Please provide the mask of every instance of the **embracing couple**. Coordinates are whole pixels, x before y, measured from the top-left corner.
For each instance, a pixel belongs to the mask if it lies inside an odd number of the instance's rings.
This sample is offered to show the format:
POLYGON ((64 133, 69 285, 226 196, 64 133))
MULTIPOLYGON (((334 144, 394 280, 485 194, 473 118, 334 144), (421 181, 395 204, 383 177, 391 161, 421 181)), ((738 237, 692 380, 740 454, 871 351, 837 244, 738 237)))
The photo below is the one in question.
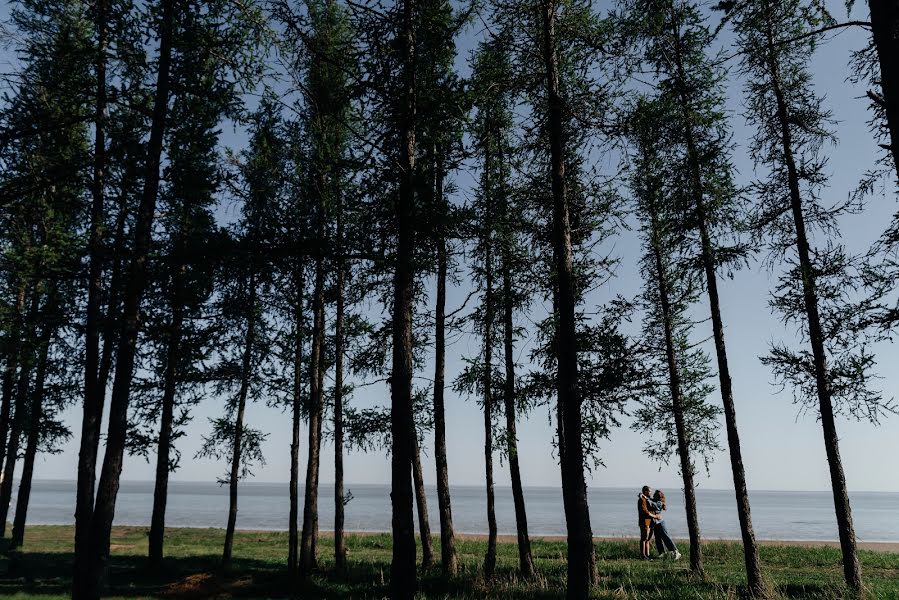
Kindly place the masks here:
POLYGON ((665 557, 669 552, 676 561, 681 555, 669 534, 662 513, 667 507, 664 493, 660 490, 656 490, 654 494, 649 486, 644 486, 638 497, 638 520, 640 532, 641 552, 643 560, 651 560, 650 554, 651 540, 655 535, 656 546, 660 557, 665 557))

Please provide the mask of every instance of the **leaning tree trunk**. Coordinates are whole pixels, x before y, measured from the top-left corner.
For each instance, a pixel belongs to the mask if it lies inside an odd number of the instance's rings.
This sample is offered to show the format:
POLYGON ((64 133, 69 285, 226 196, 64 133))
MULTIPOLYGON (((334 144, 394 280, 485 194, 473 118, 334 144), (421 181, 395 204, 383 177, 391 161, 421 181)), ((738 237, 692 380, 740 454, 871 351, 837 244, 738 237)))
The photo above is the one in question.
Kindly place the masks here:
POLYGON ((892 156, 898 177, 899 177, 899 3, 895 0, 869 0, 873 41, 879 58, 881 92, 879 96, 872 93, 872 98, 878 103, 885 113, 889 134, 889 150, 892 156))
MULTIPOLYGON (((686 131, 687 153, 696 214, 696 221, 700 236, 702 264, 705 276, 711 316, 718 368, 720 389, 725 418, 730 458, 743 547, 748 589, 751 596, 757 597, 766 595, 766 588, 762 575, 758 547, 753 530, 748 493, 736 420, 736 413, 724 335, 723 320, 721 316, 716 267, 717 260, 708 227, 708 217, 704 197, 704 188, 701 172, 701 159, 697 151, 691 113, 687 112, 684 117, 687 124, 686 131)), ((682 107, 690 106, 687 89, 684 84, 686 77, 683 61, 682 34, 678 29, 674 32, 677 43, 673 54, 679 82, 678 88, 682 107)), ((701 556, 697 561, 701 571, 702 563, 701 556)), ((691 567, 693 567, 693 551, 691 547, 691 567)))
POLYGON ((303 302, 305 283, 304 262, 301 258, 296 268, 295 278, 296 284, 296 296, 294 308, 295 343, 294 354, 294 368, 292 410, 292 438, 290 450, 290 476, 289 493, 290 497, 289 524, 288 575, 293 580, 298 574, 299 556, 298 558, 299 542, 298 522, 299 514, 298 498, 299 472, 299 455, 301 439, 300 432, 302 417, 302 358, 303 302))
POLYGON ((29 405, 29 422, 27 428, 27 438, 26 446, 17 498, 10 550, 15 550, 23 545, 27 514, 32 486, 34 467, 40 441, 43 416, 43 404, 50 343, 53 333, 53 327, 45 323, 43 327, 44 332, 39 343, 39 353, 34 387, 29 405))
MULTIPOLYGON (((807 319, 809 339, 812 350, 820 415, 830 473, 837 522, 843 560, 844 577, 847 585, 858 592, 862 589, 862 578, 847 487, 840 455, 833 408, 824 340, 818 307, 815 274, 805 224, 801 193, 799 171, 795 161, 791 127, 791 118, 780 83, 779 66, 769 50, 768 57, 768 67, 775 98, 780 129, 783 160, 787 170, 790 204, 795 230, 797 251, 802 278, 803 301, 807 319)), ((769 49, 774 46, 773 37, 769 27, 767 32, 769 49)))
POLYGON ((312 349, 310 359, 310 384, 309 439, 308 460, 306 474, 303 522, 300 550, 300 571, 303 576, 309 576, 317 566, 316 544, 318 513, 318 483, 319 477, 324 393, 323 395, 324 329, 324 264, 320 254, 316 259, 314 288, 313 293, 313 316, 312 349))
MULTIPOLYGON (((93 514, 81 514, 81 518, 90 517, 90 527, 87 552, 83 563, 76 567, 73 579, 73 599, 78 600, 93 600, 99 598, 109 551, 109 541, 123 460, 127 430, 127 415, 139 327, 140 307, 146 281, 146 267, 159 184, 159 172, 168 108, 171 58, 175 8, 173 0, 163 0, 157 77, 151 128, 147 146, 144 187, 136 219, 134 251, 124 296, 123 327, 117 353, 114 383, 110 402, 109 423, 106 440, 106 449, 93 514)), ((79 478, 90 476, 79 469, 79 478)))
MULTIPOLYGON (((515 511, 520 570, 525 578, 533 577, 535 571, 529 538, 527 517, 518 454, 516 416, 516 382, 514 354, 514 336, 512 268, 512 236, 506 192, 503 188, 500 193, 500 223, 503 228, 501 240, 501 255, 503 310, 503 326, 505 377, 503 395, 506 424, 506 442, 515 511)), ((501 172, 504 166, 502 147, 502 140, 498 136, 499 166, 501 172)), ((501 175, 500 186, 504 185, 504 180, 501 175)))
POLYGON ((515 374, 513 337, 514 333, 513 312, 511 296, 512 292, 511 277, 508 265, 508 256, 504 256, 503 265, 505 382, 504 383, 504 408, 506 419, 506 441, 515 511, 518 549, 520 569, 523 576, 528 578, 534 576, 535 568, 529 538, 527 518, 519 461, 517 445, 515 374))
POLYGON ((18 456, 21 435, 26 425, 26 417, 28 413, 29 391, 32 370, 34 366, 36 346, 35 334, 36 324, 39 318, 38 308, 39 304, 38 284, 32 289, 32 298, 23 333, 24 336, 19 354, 20 360, 20 367, 15 395, 14 413, 12 419, 6 450, 6 460, 3 466, 2 477, 0 484, 0 537, 5 536, 8 513, 14 485, 14 477, 18 456))
POLYGON ((684 490, 687 521, 690 544, 690 566, 693 573, 702 574, 703 568, 701 538, 696 503, 694 476, 694 466, 690 456, 690 441, 686 430, 684 401, 682 395, 681 376, 677 360, 673 329, 673 317, 669 294, 666 265, 664 263, 659 245, 659 227, 656 216, 652 213, 652 248, 655 261, 657 283, 665 342, 666 358, 669 375, 669 384, 677 441, 677 447, 684 490))
POLYGON ((347 553, 345 545, 344 525, 345 517, 344 511, 345 507, 343 453, 344 452, 343 413, 344 323, 345 298, 344 281, 345 277, 343 251, 343 221, 342 206, 337 206, 337 224, 336 293, 335 337, 334 422, 335 480, 335 506, 334 545, 336 570, 341 573, 345 572, 347 567, 347 553))
POLYGON ((104 198, 106 153, 105 131, 107 104, 107 81, 106 72, 108 37, 109 0, 98 0, 96 5, 95 26, 97 33, 97 46, 95 60, 96 94, 94 110, 95 131, 90 238, 90 257, 88 293, 85 327, 85 356, 84 397, 78 467, 75 515, 75 545, 73 579, 73 596, 77 597, 76 584, 90 565, 90 525, 94 508, 95 484, 105 386, 101 387, 98 380, 100 332, 100 309, 104 262, 102 243, 104 225, 104 198))
MULTIPOLYGON (((168 336, 158 444, 153 503, 149 536, 149 565, 156 568, 162 564, 164 552, 165 522, 169 476, 171 468, 171 450, 179 365, 182 342, 184 315, 183 291, 186 268, 185 264, 179 264, 173 274, 172 293, 170 301, 171 319, 168 336)), ((183 256, 186 251, 187 230, 179 234, 178 255, 183 256)), ((186 230, 186 223, 181 227, 186 230)))
POLYGON ((412 258, 414 245, 415 207, 414 186, 416 145, 415 141, 416 103, 414 18, 416 13, 415 0, 402 0, 403 22, 400 40, 402 65, 402 100, 398 138, 401 161, 402 177, 394 215, 397 234, 393 284, 391 401, 391 452, 392 554, 390 587, 392 600, 412 600, 417 592, 416 552, 411 471, 412 438, 415 434, 413 419, 412 392, 412 321, 414 276, 412 258))
POLYGON ((420 535, 422 546, 422 569, 427 570, 433 566, 433 550, 431 536, 426 493, 423 475, 420 445, 417 435, 413 435, 413 442, 414 446, 412 454, 413 460, 413 477, 415 501, 417 509, 420 535))
MULTIPOLYGON (((444 575, 453 576, 458 572, 458 560, 455 547, 448 473, 444 400, 445 390, 445 323, 447 264, 447 253, 445 233, 441 230, 437 244, 437 271, 435 321, 435 366, 433 400, 434 410, 434 435, 437 491, 440 526, 442 571, 444 575)), ((443 187, 444 177, 442 163, 438 163, 436 171, 435 200, 439 206, 444 207, 443 187)))
POLYGON ((15 392, 16 372, 18 367, 21 344, 21 334, 24 316, 26 291, 25 285, 21 283, 17 291, 14 317, 12 321, 12 325, 8 334, 8 341, 6 351, 6 360, 2 380, 2 406, 0 406, 0 467, 4 464, 6 447, 15 392))
POLYGON ((556 356, 558 364, 557 380, 561 474, 568 538, 567 597, 573 599, 586 598, 597 576, 584 469, 581 404, 578 376, 575 313, 576 297, 568 197, 564 160, 563 119, 564 104, 559 91, 558 49, 555 34, 556 0, 543 0, 543 54, 548 104, 548 131, 550 147, 553 207, 553 247, 555 267, 557 307, 556 356))
POLYGON ((238 509, 238 493, 241 465, 245 413, 253 367, 252 361, 256 335, 257 288, 255 275, 255 271, 249 275, 249 295, 247 309, 247 325, 244 349, 241 368, 241 380, 235 417, 234 432, 229 480, 229 509, 225 539, 222 557, 222 569, 230 569, 232 562, 233 545, 238 509))
MULTIPOLYGON (((101 409, 103 404, 105 393, 113 363, 119 325, 119 303, 122 291, 123 277, 122 271, 125 251, 125 239, 127 215, 127 196, 123 193, 120 199, 119 212, 116 221, 116 231, 111 254, 113 258, 110 272, 105 315, 101 335, 103 346, 100 358, 97 384, 101 392, 99 397, 101 409)), ((99 444, 99 438, 95 441, 99 444)))

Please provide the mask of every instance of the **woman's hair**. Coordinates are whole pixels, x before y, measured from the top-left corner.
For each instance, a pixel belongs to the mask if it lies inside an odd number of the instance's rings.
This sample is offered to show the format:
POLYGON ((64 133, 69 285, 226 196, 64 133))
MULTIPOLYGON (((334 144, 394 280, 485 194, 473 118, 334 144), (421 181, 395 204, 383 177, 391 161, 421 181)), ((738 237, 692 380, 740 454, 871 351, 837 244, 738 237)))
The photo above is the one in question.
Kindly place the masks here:
POLYGON ((666 500, 664 492, 661 490, 656 490, 652 499, 657 502, 661 502, 663 509, 667 508, 666 507, 666 500))

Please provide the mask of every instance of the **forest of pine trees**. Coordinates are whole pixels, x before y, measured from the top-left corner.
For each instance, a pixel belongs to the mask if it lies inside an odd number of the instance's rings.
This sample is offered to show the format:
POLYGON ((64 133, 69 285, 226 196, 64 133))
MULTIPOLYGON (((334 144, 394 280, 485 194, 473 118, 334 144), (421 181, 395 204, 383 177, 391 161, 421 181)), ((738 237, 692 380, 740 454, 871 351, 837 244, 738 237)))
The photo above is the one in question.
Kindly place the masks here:
POLYGON ((242 482, 264 463, 268 432, 252 418, 254 403, 280 413, 291 423, 289 453, 289 535, 283 558, 289 581, 299 582, 322 569, 320 530, 333 530, 336 572, 347 571, 344 466, 352 450, 389 454, 393 544, 390 597, 411 600, 420 588, 418 556, 450 578, 460 570, 449 472, 447 404, 468 401, 482 414, 488 542, 480 573, 487 582, 496 576, 495 470, 508 469, 512 485, 520 575, 535 578, 518 425, 549 413, 567 526, 567 596, 586 599, 604 569, 595 551, 587 479, 609 451, 611 434, 625 422, 645 437, 648 458, 676 466, 683 483, 692 572, 705 572, 694 480, 717 452, 728 452, 750 598, 770 594, 751 519, 740 419, 752 400, 736 394, 728 352, 745 341, 725 334, 732 315, 719 292, 740 268, 761 271, 769 278, 769 308, 795 335, 769 341, 764 367, 820 425, 847 588, 864 589, 840 443, 841 419, 878 425, 897 408, 879 386, 876 348, 899 328, 899 211, 862 251, 845 244, 839 230, 871 202, 895 202, 899 181, 899 1, 824 2, 820 0, 392 0, 17 0, 4 12, 5 74, 0 112, 0 535, 27 549, 26 514, 40 455, 78 446, 72 598, 94 600, 104 593, 113 521, 127 455, 143 456, 155 470, 148 562, 156 569, 166 562, 166 512, 169 478, 186 460, 219 460, 218 482, 230 492, 221 567, 231 566, 242 482), (839 141, 830 98, 852 103, 867 115, 869 145, 878 154, 847 197, 830 192, 828 154, 839 141), (866 44, 844 58, 854 74, 841 87, 825 90, 813 80, 813 54, 835 31, 862 31, 866 44), (596 304, 594 290, 621 276, 643 281, 639 293, 596 304), (624 273, 614 243, 629 230, 639 235, 638 273, 624 273), (335 497, 319 495, 323 456, 333 448, 335 497), (389 388, 388 404, 374 407, 359 400, 372 383, 389 388), (438 523, 429 523, 424 477, 436 481, 438 523), (188 429, 204 433, 197 456, 181 455, 188 429), (736 152, 748 154, 753 172, 737 172, 736 152), (318 521, 322 504, 334 503, 334 523, 318 521), (201 402, 214 406, 212 418, 196 416, 201 402), (448 372, 448 354, 465 366, 448 372))

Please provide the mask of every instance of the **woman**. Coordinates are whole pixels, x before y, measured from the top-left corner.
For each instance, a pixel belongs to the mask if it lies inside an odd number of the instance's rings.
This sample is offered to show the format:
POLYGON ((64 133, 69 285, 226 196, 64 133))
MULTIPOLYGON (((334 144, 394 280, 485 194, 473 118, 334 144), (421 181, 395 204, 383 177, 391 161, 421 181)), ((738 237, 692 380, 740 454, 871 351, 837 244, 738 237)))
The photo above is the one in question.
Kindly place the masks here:
POLYGON ((680 559, 681 555, 669 533, 661 512, 667 509, 665 496, 662 490, 656 490, 650 503, 651 506, 659 516, 654 521, 653 531, 655 536, 656 544, 660 557, 664 557, 667 552, 672 552, 674 560, 680 559))

